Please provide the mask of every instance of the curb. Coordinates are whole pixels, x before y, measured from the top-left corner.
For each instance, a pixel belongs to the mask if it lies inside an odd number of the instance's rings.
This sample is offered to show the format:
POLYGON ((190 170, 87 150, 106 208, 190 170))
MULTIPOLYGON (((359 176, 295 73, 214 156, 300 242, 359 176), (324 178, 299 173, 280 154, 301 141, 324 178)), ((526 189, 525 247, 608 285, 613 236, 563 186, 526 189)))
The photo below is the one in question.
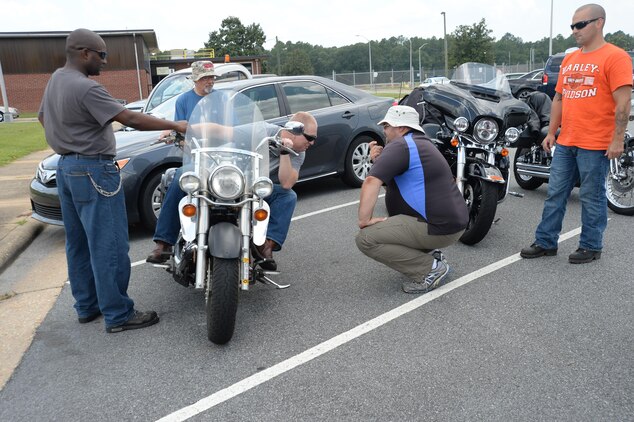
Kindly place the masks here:
POLYGON ((22 224, 22 225, 15 223, 15 228, 11 229, 7 235, 2 240, 0 247, 0 274, 13 263, 13 262, 32 242, 42 231, 45 226, 45 224, 32 219, 31 217, 27 217, 26 223, 22 224))

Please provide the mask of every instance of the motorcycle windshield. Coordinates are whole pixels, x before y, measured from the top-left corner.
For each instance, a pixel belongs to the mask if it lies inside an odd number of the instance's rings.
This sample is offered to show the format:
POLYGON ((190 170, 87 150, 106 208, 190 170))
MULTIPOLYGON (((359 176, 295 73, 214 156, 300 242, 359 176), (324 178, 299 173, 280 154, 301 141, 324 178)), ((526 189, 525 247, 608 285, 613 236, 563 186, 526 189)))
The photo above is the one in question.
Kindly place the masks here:
POLYGON ((246 189, 250 190, 258 176, 269 176, 269 160, 266 124, 258 107, 250 98, 238 92, 230 90, 214 90, 199 101, 190 117, 183 150, 183 163, 184 171, 193 171, 198 174, 201 182, 201 189, 207 190, 208 178, 218 166, 233 166, 240 170, 244 178, 246 189))
POLYGON ((501 71, 491 65, 481 63, 469 62, 459 66, 454 70, 451 81, 458 85, 469 89, 472 87, 478 87, 482 89, 504 92, 511 95, 511 89, 507 79, 501 71))

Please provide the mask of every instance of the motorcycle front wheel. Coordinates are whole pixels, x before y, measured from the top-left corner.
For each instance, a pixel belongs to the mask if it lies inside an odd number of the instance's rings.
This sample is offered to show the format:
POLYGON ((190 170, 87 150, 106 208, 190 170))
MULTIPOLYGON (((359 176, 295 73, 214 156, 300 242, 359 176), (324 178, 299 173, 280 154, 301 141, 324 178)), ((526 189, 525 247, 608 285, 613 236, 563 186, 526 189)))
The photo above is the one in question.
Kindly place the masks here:
POLYGON ((618 214, 630 216, 634 216, 634 143, 630 143, 626 148, 624 152, 619 159, 618 173, 614 174, 610 171, 606 179, 606 192, 608 205, 611 210, 618 214))
POLYGON ((239 288, 239 259, 226 259, 211 257, 212 265, 208 275, 206 298, 207 336, 209 340, 216 344, 225 344, 231 339, 234 332, 238 302, 239 288))
POLYGON ((463 244, 473 245, 481 241, 487 234, 493 222, 496 212, 498 195, 496 186, 479 178, 473 177, 469 177, 464 185, 464 197, 469 213, 469 220, 468 225, 460 240, 463 244))

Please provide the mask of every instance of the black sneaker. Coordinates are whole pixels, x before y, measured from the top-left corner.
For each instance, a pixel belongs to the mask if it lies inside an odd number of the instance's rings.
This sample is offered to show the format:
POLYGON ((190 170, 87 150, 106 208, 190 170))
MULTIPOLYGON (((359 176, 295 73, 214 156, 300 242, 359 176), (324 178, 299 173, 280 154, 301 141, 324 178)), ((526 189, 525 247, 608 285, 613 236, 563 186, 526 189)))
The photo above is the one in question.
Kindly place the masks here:
POLYGON ((557 248, 551 249, 547 249, 542 247, 535 243, 528 247, 521 250, 520 255, 523 258, 530 259, 539 257, 544 256, 553 256, 557 255, 557 248))
POLYGON ((569 262, 573 264, 589 263, 594 260, 597 260, 601 258, 601 251, 596 251, 580 248, 579 247, 576 251, 569 255, 569 262))
POLYGON ((123 324, 106 328, 107 333, 115 333, 127 330, 131 330, 143 328, 153 325, 159 322, 159 317, 155 311, 151 311, 143 312, 135 310, 131 318, 123 324))

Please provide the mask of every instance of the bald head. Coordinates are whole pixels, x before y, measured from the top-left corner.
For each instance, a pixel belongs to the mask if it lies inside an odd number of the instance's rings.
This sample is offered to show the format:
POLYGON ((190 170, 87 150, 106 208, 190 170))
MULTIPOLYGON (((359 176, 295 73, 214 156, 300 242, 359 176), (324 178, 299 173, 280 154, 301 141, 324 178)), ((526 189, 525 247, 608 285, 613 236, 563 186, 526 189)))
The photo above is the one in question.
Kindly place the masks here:
POLYGON ((106 56, 107 56, 106 45, 103 39, 96 33, 87 29, 81 28, 75 30, 69 34, 66 40, 66 63, 65 67, 73 68, 83 73, 88 76, 94 76, 99 75, 102 68, 107 63, 106 56))
POLYGON ((578 8, 576 11, 577 12, 587 11, 588 12, 596 18, 603 18, 605 21, 606 15, 605 9, 601 6, 597 4, 587 4, 578 8))
POLYGON ((73 55, 84 48, 88 48, 100 51, 105 50, 106 45, 102 38, 99 35, 92 31, 84 28, 73 30, 66 39, 66 51, 67 55, 73 55))

